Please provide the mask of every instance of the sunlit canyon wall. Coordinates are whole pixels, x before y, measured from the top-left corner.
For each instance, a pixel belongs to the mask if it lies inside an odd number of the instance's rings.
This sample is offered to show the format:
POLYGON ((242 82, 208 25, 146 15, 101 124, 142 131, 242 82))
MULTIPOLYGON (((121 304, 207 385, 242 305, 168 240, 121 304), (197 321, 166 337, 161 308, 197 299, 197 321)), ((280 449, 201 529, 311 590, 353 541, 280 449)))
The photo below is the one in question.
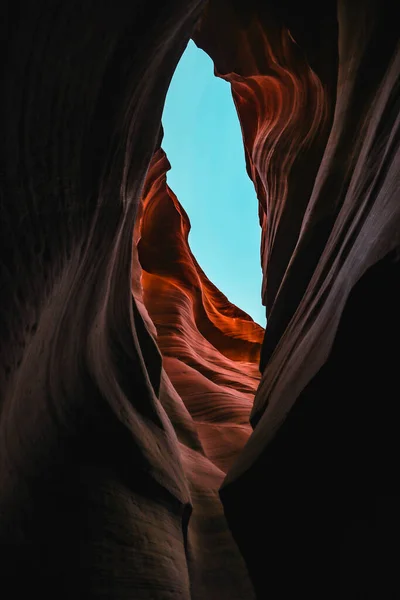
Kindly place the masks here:
POLYGON ((3 47, 0 174, 1 314, 0 527, 1 579, 18 599, 28 590, 45 598, 263 599, 296 597, 397 598, 398 534, 398 386, 400 200, 399 195, 399 44, 395 2, 364 0, 313 3, 237 1, 172 1, 162 4, 88 1, 81 3, 6 2, 1 21, 3 47), (168 83, 190 37, 212 57, 218 75, 230 82, 242 129, 248 171, 258 194, 262 233, 263 297, 269 314, 265 334, 209 282, 187 246, 188 218, 164 178, 169 165, 161 149, 160 121, 168 83), (259 353, 262 379, 257 387, 259 353))

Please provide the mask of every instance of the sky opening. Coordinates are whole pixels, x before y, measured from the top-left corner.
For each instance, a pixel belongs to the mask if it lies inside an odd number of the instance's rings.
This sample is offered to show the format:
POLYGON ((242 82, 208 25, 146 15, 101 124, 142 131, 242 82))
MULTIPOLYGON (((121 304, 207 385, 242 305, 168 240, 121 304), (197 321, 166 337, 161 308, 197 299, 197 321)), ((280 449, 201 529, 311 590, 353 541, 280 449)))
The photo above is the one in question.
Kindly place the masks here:
POLYGON ((213 63, 207 54, 190 41, 177 67, 168 91, 162 119, 164 134, 162 145, 171 164, 171 169, 167 174, 167 182, 188 214, 191 224, 189 243, 194 256, 208 277, 230 300, 264 327, 266 323, 265 310, 261 303, 261 288, 262 274, 260 262, 260 243, 261 231, 258 219, 258 203, 253 185, 246 171, 243 143, 240 125, 228 83, 214 76, 213 63))

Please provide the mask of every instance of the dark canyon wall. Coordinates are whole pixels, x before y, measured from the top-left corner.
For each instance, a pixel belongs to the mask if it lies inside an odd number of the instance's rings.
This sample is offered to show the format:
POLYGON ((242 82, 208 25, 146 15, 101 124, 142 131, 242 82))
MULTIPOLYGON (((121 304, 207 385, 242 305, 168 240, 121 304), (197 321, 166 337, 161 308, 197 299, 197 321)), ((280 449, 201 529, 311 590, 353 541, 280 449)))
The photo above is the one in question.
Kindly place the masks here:
POLYGON ((131 257, 133 224, 142 186, 158 137, 163 104, 169 81, 200 11, 202 2, 167 2, 157 12, 149 2, 20 2, 1 5, 2 46, 1 149, 1 299, 0 566, 5 592, 21 598, 26 590, 47 598, 190 598, 191 590, 187 556, 187 526, 191 500, 174 430, 159 400, 160 357, 131 302, 131 257))
POLYGON ((373 598, 398 596, 394 565, 399 556, 393 549, 399 532, 396 489, 399 449, 396 414, 399 391, 395 365, 398 361, 399 317, 397 308, 400 290, 398 254, 400 238, 399 155, 399 34, 394 3, 365 1, 325 3, 316 9, 307 3, 233 3, 217 0, 208 5, 193 39, 213 57, 217 75, 229 81, 242 126, 248 171, 260 199, 264 280, 263 292, 269 318, 261 358, 262 379, 255 398, 251 421, 255 430, 224 482, 221 494, 229 524, 244 555, 260 598, 289 598, 303 590, 308 597, 373 598), (222 33, 216 23, 225 23, 222 33))
POLYGON ((398 386, 400 200, 399 195, 399 38, 395 3, 388 0, 328 1, 315 8, 313 2, 237 0, 167 1, 160 7, 147 2, 20 2, 6 2, 1 10, 2 69, 0 181, 0 277, 1 283, 0 342, 0 578, 18 599, 28 589, 46 598, 250 599, 257 598, 397 598, 398 534, 398 386), (266 333, 214 288, 188 248, 189 219, 165 181, 169 163, 161 148, 160 118, 170 78, 190 36, 214 60, 216 75, 229 81, 242 128, 247 169, 257 191, 262 234, 263 298, 269 316, 266 333))

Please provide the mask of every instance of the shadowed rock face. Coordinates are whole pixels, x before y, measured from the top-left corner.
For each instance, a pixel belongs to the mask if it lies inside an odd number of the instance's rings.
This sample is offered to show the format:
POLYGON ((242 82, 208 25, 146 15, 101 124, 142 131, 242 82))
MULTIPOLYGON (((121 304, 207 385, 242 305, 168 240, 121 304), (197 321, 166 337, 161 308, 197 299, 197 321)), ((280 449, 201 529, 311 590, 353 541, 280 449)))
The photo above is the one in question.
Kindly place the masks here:
POLYGON ((398 384, 400 200, 399 195, 399 40, 395 4, 389 0, 331 1, 316 8, 309 2, 240 0, 168 1, 160 8, 147 2, 75 3, 7 2, 2 11, 2 71, 0 177, 0 277, 1 283, 0 342, 0 577, 21 598, 26 587, 46 598, 240 599, 259 598, 397 598, 398 494, 398 384), (216 289, 201 270, 188 246, 189 220, 164 178, 169 164, 160 146, 160 120, 168 83, 190 36, 213 58, 217 75, 229 81, 242 128, 247 167, 259 197, 262 234, 263 298, 269 315, 266 333, 216 289))
POLYGON ((230 81, 243 131, 248 170, 259 196, 263 242, 264 296, 269 318, 261 356, 262 376, 250 418, 255 430, 225 480, 221 495, 228 521, 246 561, 259 597, 288 598, 303 590, 310 597, 344 597, 394 597, 399 593, 392 566, 399 555, 388 550, 398 535, 399 523, 394 500, 399 438, 394 429, 399 391, 394 362, 398 355, 399 317, 397 307, 400 286, 398 255, 400 238, 399 155, 399 34, 392 2, 328 2, 313 12, 300 5, 249 2, 244 6, 219 0, 210 4, 195 32, 195 42, 212 56, 218 75, 230 81), (216 24, 223 16, 227 25, 221 33, 216 24))

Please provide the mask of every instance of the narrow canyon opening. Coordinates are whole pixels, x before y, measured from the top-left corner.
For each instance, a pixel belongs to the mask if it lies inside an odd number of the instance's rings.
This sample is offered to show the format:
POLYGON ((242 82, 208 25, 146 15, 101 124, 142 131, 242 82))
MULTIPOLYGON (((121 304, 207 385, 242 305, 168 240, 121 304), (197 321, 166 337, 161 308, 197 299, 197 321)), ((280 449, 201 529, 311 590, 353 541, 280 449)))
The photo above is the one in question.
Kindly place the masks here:
POLYGON ((167 174, 167 182, 187 212, 191 225, 189 244, 194 255, 207 276, 230 301, 250 315, 261 326, 265 326, 265 308, 261 302, 262 271, 260 253, 261 231, 258 214, 258 201, 253 183, 246 172, 245 155, 240 124, 232 96, 230 84, 214 75, 214 66, 210 57, 190 40, 177 66, 168 90, 162 118, 163 132, 162 146, 171 165, 171 169, 167 174))

